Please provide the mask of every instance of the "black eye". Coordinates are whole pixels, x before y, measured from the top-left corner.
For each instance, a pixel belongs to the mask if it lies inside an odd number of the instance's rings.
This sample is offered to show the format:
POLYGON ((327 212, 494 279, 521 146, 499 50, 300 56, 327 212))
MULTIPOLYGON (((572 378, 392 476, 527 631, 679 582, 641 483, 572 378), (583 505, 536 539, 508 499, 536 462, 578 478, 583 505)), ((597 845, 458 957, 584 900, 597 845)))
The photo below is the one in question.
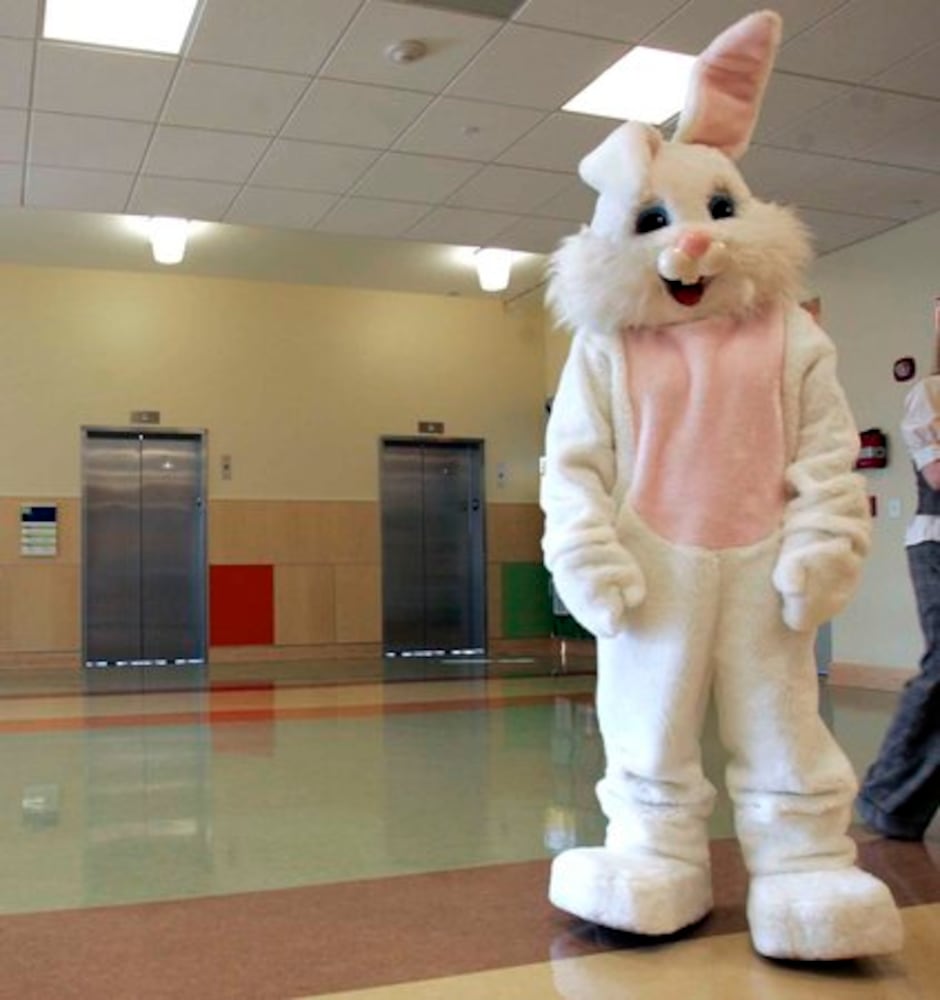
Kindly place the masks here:
POLYGON ((648 233, 666 227, 670 224, 670 218, 665 208, 660 205, 653 205, 642 210, 638 213, 635 224, 635 233, 640 234, 648 233))
POLYGON ((736 213, 736 206, 733 198, 728 193, 717 193, 712 196, 709 201, 709 212, 712 218, 717 220, 721 219, 734 217, 736 213))

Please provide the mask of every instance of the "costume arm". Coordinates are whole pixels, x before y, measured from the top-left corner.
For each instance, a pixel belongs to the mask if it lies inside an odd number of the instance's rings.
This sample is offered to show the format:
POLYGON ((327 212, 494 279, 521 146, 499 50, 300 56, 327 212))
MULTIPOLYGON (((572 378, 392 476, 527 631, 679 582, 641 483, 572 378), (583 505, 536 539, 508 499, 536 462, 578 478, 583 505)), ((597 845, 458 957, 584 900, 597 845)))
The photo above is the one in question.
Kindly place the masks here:
POLYGON ((614 492, 616 465, 613 422, 611 416, 611 378, 609 357, 599 348, 578 337, 574 340, 552 407, 547 436, 545 469, 541 489, 541 505, 546 517, 543 545, 546 566, 553 575, 554 585, 568 609, 585 628, 599 636, 612 636, 624 627, 627 609, 640 603, 645 595, 645 582, 634 559, 617 538, 614 492))
POLYGON ((786 471, 788 498, 784 516, 782 548, 772 580, 783 598, 783 614, 786 625, 798 631, 814 629, 840 612, 848 604, 859 582, 863 561, 870 547, 870 517, 864 483, 860 476, 852 471, 859 449, 858 432, 836 374, 836 351, 827 337, 813 325, 800 387, 798 432, 796 454, 786 471))

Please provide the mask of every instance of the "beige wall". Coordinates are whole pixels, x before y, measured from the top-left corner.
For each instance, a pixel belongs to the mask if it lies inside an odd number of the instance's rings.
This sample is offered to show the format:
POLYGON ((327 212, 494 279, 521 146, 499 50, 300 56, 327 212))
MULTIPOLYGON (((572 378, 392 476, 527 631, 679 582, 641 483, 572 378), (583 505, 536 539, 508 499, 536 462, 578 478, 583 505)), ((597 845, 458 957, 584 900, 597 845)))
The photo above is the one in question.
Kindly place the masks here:
POLYGON ((189 277, 1 266, 0 378, 0 653, 76 651, 79 643, 79 557, 80 426, 127 424, 132 409, 159 409, 164 426, 205 428, 209 431, 210 560, 275 564, 277 642, 286 646, 380 640, 380 601, 377 517, 379 437, 416 434, 418 420, 444 421, 448 436, 485 439, 486 454, 492 632, 499 635, 498 574, 502 561, 538 559, 537 462, 543 431, 545 348, 543 318, 537 303, 509 309, 496 301, 189 277), (60 503, 60 552, 54 559, 23 559, 19 553, 19 504, 42 501, 60 503), (221 480, 220 455, 232 455, 233 479, 221 480))
POLYGON ((377 495, 377 439, 384 434, 414 434, 419 419, 445 421, 447 435, 485 438, 490 502, 515 502, 535 499, 542 424, 544 343, 541 313, 536 305, 507 310, 496 300, 454 298, 214 279, 72 270, 0 267, 2 365, 0 371, 0 469, 0 495, 77 495, 79 490, 79 427, 84 424, 122 425, 134 409, 160 409, 164 425, 209 428, 212 495, 225 498, 374 499, 377 495), (222 482, 217 466, 220 454, 232 455, 234 479, 222 482), (500 463, 507 469, 505 485, 497 485, 495 470, 500 463))
POLYGON ((898 429, 903 399, 910 386, 894 382, 891 370, 896 359, 909 354, 917 359, 920 374, 930 373, 933 353, 933 299, 940 294, 940 214, 936 214, 820 259, 813 273, 815 287, 821 296, 823 323, 840 350, 840 376, 861 429, 878 426, 888 433, 894 450, 889 469, 865 473, 870 492, 879 498, 879 514, 874 523, 873 551, 866 567, 862 588, 853 605, 833 624, 834 655, 837 660, 908 669, 916 666, 923 648, 906 563, 902 536, 915 502, 913 475, 898 429), (901 517, 888 518, 888 500, 901 500, 901 517))

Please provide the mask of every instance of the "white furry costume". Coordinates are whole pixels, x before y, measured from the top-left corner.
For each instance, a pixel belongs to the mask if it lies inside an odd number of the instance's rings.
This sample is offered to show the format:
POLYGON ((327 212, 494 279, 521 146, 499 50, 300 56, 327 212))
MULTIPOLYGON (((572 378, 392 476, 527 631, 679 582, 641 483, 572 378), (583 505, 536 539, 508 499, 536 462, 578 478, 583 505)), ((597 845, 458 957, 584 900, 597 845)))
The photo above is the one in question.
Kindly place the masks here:
POLYGON ((794 299, 807 246, 791 215, 754 199, 725 154, 740 155, 746 145, 779 37, 779 18, 767 12, 745 18, 700 56, 693 96, 673 144, 643 126, 624 125, 582 163, 581 176, 601 193, 592 225, 566 242, 555 258, 549 301, 576 333, 550 416, 542 495, 545 559, 560 594, 575 617, 598 637, 598 711, 608 764, 597 793, 609 822, 605 847, 568 850, 554 861, 550 894, 554 904, 587 920, 643 934, 667 934, 698 920, 712 908, 706 823, 715 792, 703 776, 698 742, 708 697, 715 695, 723 740, 731 754, 728 782, 751 884, 747 912, 756 949, 767 956, 826 960, 891 951, 901 943, 898 914, 886 886, 854 867, 854 845, 846 834, 856 784, 851 768, 818 715, 813 630, 842 609, 854 590, 869 543, 867 500, 853 471, 858 436, 835 374, 835 348, 794 299), (723 92, 729 66, 746 78, 723 92))

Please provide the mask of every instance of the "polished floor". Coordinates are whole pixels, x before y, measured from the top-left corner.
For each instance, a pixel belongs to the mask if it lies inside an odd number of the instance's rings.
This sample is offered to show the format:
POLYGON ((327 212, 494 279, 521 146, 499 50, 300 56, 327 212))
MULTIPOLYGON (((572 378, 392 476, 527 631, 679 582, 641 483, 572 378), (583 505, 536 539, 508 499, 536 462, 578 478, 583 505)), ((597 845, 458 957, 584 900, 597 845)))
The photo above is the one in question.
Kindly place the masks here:
MULTIPOLYGON (((602 931, 553 910, 544 897, 550 857, 568 844, 598 842, 604 829, 592 792, 603 761, 592 700, 594 678, 590 660, 574 659, 563 672, 556 661, 535 654, 480 661, 349 661, 136 670, 3 669, 0 685, 0 999, 192 1000, 328 997, 371 999, 580 998, 868 998, 884 1000, 936 997, 940 971, 940 822, 922 845, 885 841, 855 827, 862 865, 886 879, 904 908, 906 950, 892 958, 818 966, 766 962, 749 948, 743 909, 746 881, 724 795, 711 821, 717 909, 703 923, 672 941, 648 941, 602 931)), ((874 755, 897 695, 822 687, 824 715, 859 771, 874 755)), ((724 758, 710 720, 704 739, 706 770, 719 785, 724 758)))

